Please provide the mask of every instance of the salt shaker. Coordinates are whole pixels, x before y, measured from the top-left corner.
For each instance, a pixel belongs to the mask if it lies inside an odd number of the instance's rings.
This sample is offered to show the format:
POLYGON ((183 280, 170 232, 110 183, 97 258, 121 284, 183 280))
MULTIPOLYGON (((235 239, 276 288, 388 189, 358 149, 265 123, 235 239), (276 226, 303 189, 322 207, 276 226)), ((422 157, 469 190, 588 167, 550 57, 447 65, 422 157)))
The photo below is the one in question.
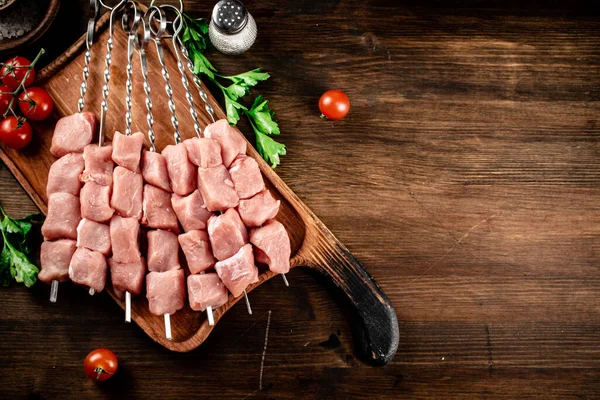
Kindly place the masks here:
POLYGON ((241 54, 250 48, 256 39, 257 33, 257 29, 255 21, 240 0, 221 0, 214 7, 209 28, 209 36, 211 41, 215 48, 225 54, 241 54))

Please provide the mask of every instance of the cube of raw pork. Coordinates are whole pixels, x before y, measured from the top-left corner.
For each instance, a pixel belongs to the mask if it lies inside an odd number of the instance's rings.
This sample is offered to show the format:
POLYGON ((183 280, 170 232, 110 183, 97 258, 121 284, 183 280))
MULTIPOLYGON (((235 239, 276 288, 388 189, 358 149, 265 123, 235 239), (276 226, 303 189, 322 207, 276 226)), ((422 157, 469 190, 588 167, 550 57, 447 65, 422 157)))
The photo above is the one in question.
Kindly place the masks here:
POLYGON ((234 255, 227 259, 216 263, 215 268, 218 275, 235 298, 241 295, 248 285, 252 283, 258 282, 258 270, 254 263, 252 245, 246 244, 234 255))
POLYGON ((123 167, 119 166, 114 169, 113 188, 111 200, 111 206, 117 214, 126 217, 133 217, 139 220, 142 216, 143 184, 143 179, 141 174, 132 171, 123 167))
POLYGON ((111 252, 110 230, 108 225, 83 218, 80 222, 77 228, 77 247, 82 247, 99 252, 106 256, 111 252))
POLYGON ((239 198, 233 187, 233 183, 229 173, 223 164, 218 166, 210 168, 198 168, 198 188, 208 210, 211 211, 223 211, 237 206, 239 202, 239 198))
POLYGON ((178 310, 184 307, 186 292, 184 277, 184 273, 182 269, 177 269, 164 272, 152 272, 147 275, 146 280, 147 299, 148 299, 150 312, 155 315, 173 314, 178 310))
POLYGON ((230 209, 218 216, 211 217, 208 222, 208 233, 212 247, 213 253, 218 260, 224 260, 234 255, 244 244, 248 243, 248 234, 244 225, 235 209, 230 209))
POLYGON ((213 167, 222 164, 221 151, 221 147, 217 142, 207 138, 196 138, 188 139, 183 142, 185 144, 188 154, 189 159, 195 166, 206 168, 213 167))
POLYGON ((159 229, 166 229, 175 232, 179 232, 177 217, 172 207, 171 200, 171 194, 154 186, 146 184, 143 189, 143 211, 142 224, 149 227, 159 229))
POLYGON ((113 148, 112 157, 113 161, 118 165, 134 172, 140 172, 140 164, 141 152, 145 137, 144 133, 136 132, 129 136, 124 135, 117 131, 113 137, 112 144, 113 148))
POLYGON ((206 274, 191 275, 187 277, 188 295, 189 303, 191 308, 196 311, 204 311, 209 306, 215 309, 226 303, 228 299, 228 293, 226 287, 216 273, 204 273, 206 274))
POLYGON ((229 170, 234 186, 236 192, 240 199, 246 199, 251 197, 265 189, 265 184, 257 162, 251 157, 243 155, 239 155, 232 164, 229 170))
POLYGON ((270 220, 260 228, 252 229, 249 236, 250 241, 255 247, 255 255, 256 261, 266 264, 272 272, 285 274, 289 272, 291 251, 289 235, 282 224, 275 220, 270 220))
POLYGON ((247 143, 245 139, 236 129, 229 125, 228 121, 226 119, 222 119, 206 126, 204 133, 206 138, 216 141, 221 147, 221 153, 223 164, 228 168, 236 157, 240 154, 246 154, 247 147, 247 143))
POLYGON ((250 228, 259 226, 269 219, 275 218, 278 213, 280 205, 280 200, 276 201, 268 190, 264 190, 249 199, 241 200, 238 209, 241 218, 245 225, 250 228))
POLYGON ((110 205, 110 201, 111 187, 98 184, 95 182, 91 181, 84 184, 80 194, 81 208, 81 213, 82 217, 98 222, 104 222, 109 220, 112 216, 114 212, 110 205))
POLYGON ((49 170, 46 191, 47 197, 54 193, 62 192, 71 194, 75 196, 79 196, 81 185, 79 178, 80 174, 83 172, 84 166, 83 157, 81 153, 68 153, 53 163, 49 170))
POLYGON ((111 218, 110 225, 110 235, 112 246, 113 257, 114 261, 121 263, 133 263, 138 262, 141 256, 139 248, 139 231, 140 229, 138 220, 134 218, 124 218, 116 215, 111 218))
POLYGON ((171 198, 171 204, 185 232, 200 229, 206 229, 206 225, 208 220, 213 214, 205 208, 204 202, 198 190, 196 190, 191 194, 185 197, 173 194, 171 198))
POLYGON ((41 230, 42 234, 46 240, 67 239, 77 239, 77 227, 81 219, 81 214, 80 210, 79 197, 66 193, 55 193, 49 196, 48 203, 48 209, 47 216, 41 230))
POLYGON ((178 253, 179 251, 179 245, 177 235, 171 232, 163 230, 152 230, 147 233, 148 249, 147 255, 148 269, 153 272, 164 272, 166 271, 180 268, 178 253))
POLYGON ((89 112, 83 112, 64 117, 57 122, 54 130, 50 152, 56 157, 61 157, 69 153, 76 152, 82 152, 85 146, 89 145, 95 135, 97 126, 97 120, 94 114, 89 112))
POLYGON ((74 253, 69 266, 69 276, 72 281, 77 284, 92 288, 97 292, 101 292, 105 286, 107 274, 107 266, 105 257, 100 253, 95 251, 80 247, 74 253))
POLYGON ((112 160, 112 146, 110 145, 100 147, 96 144, 89 144, 84 149, 83 156, 85 167, 80 179, 83 182, 94 182, 100 185, 107 186, 112 186, 112 179, 114 163, 112 160))
POLYGON ((115 292, 120 299, 123 299, 126 291, 128 291, 133 295, 139 295, 142 291, 146 270, 145 258, 141 257, 136 261, 128 263, 121 263, 114 260, 114 258, 109 258, 108 263, 110 270, 112 285, 115 292))
POLYGON ((75 240, 64 239, 51 242, 46 240, 41 244, 40 259, 41 270, 37 277, 41 280, 49 285, 53 279, 62 282, 63 282, 68 280, 69 276, 68 270, 71 259, 76 249, 76 244, 75 240))
POLYGON ((166 161, 163 155, 159 153, 148 151, 143 151, 142 154, 141 165, 143 178, 145 182, 169 192, 171 192, 170 182, 167 167, 166 161))
POLYGON ((162 152, 167 164, 167 168, 171 184, 171 188, 174 193, 184 196, 189 194, 196 189, 197 170, 195 166, 189 161, 186 146, 182 143, 166 146, 162 152))
POLYGON ((208 235, 206 231, 198 230, 193 230, 183 234, 179 235, 178 238, 179 243, 186 257, 188 268, 192 274, 197 274, 210 268, 215 264, 216 260, 213 255, 208 235))

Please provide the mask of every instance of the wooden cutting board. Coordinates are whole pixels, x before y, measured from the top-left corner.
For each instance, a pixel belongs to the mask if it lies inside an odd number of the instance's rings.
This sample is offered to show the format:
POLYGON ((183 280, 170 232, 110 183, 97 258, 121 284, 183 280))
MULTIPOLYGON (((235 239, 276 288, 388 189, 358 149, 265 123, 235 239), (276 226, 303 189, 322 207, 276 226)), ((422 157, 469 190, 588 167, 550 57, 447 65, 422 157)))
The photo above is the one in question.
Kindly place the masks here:
MULTIPOLYGON (((398 345, 398 325, 395 311, 387 297, 355 258, 291 190, 259 155, 250 144, 247 153, 257 160, 269 189, 277 199, 281 200, 281 207, 277 219, 283 223, 290 235, 292 250, 291 265, 313 268, 329 278, 346 298, 349 306, 355 313, 353 324, 359 352, 363 359, 374 364, 383 365, 393 358, 398 345)), ((84 41, 83 37, 64 54, 40 72, 37 76, 56 102, 54 115, 46 121, 32 124, 35 130, 34 141, 25 151, 16 151, 2 147, 0 156, 43 213, 47 211, 47 197, 45 193, 48 171, 55 159, 49 152, 54 125, 59 118, 76 112, 84 62, 84 41)), ((209 326, 204 313, 195 312, 187 306, 171 317, 173 340, 165 340, 163 318, 149 313, 146 299, 143 295, 133 299, 132 318, 154 340, 173 351, 189 351, 200 345, 214 328, 209 326)), ((126 36, 119 27, 114 33, 113 57, 105 133, 108 141, 115 130, 125 131, 126 36)), ((150 83, 153 102, 157 151, 174 142, 165 87, 154 45, 150 44, 147 51, 150 83)), ((102 96, 104 61, 109 33, 107 28, 108 12, 98 22, 95 43, 92 49, 92 57, 84 110, 99 113, 102 96)), ((194 137, 193 125, 170 40, 164 40, 165 62, 169 71, 183 139, 194 137)), ((132 130, 147 132, 145 100, 138 54, 134 54, 132 130)), ((202 102, 188 74, 201 126, 206 126, 210 121, 209 116, 203 112, 202 102)), ((215 323, 240 299, 230 295, 228 303, 214 311, 215 323)), ((274 275, 269 271, 261 271, 259 282, 248 287, 248 294, 274 275)), ((208 94, 217 118, 225 118, 225 114, 212 95, 208 94)), ((109 288, 109 292, 118 304, 125 306, 109 288)))

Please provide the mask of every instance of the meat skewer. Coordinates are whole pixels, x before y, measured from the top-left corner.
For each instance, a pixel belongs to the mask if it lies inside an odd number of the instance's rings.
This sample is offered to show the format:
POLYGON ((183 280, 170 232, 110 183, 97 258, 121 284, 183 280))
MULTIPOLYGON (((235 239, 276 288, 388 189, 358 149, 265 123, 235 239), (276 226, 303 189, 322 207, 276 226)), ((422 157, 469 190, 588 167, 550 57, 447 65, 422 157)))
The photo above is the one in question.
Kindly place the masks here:
MULTIPOLYGON (((156 7, 152 6, 143 18, 143 40, 136 35, 134 45, 139 52, 146 99, 148 130, 148 135, 150 143, 150 152, 144 152, 142 163, 142 173, 146 182, 144 190, 143 222, 151 228, 164 228, 178 231, 177 219, 174 212, 170 207, 170 193, 164 189, 170 189, 168 185, 164 185, 166 179, 168 183, 168 174, 163 156, 156 152, 151 100, 146 55, 146 49, 149 42, 155 36, 160 37, 165 26, 161 19, 158 32, 153 32, 150 28, 150 21, 154 16, 156 7), (154 183, 159 186, 154 186, 149 183, 154 183)), ((185 300, 185 287, 183 271, 180 267, 177 259, 178 243, 175 234, 168 231, 159 229, 148 233, 148 268, 150 272, 146 278, 147 297, 149 302, 150 312, 156 315, 163 315, 165 327, 165 336, 167 340, 172 340, 170 315, 183 308, 185 300), (170 250, 166 251, 162 247, 161 238, 167 238, 165 244, 170 245, 170 250), (175 255, 175 259, 168 260, 164 257, 175 255)), ((167 86, 167 94, 171 93, 170 100, 170 106, 172 113, 172 122, 178 134, 177 121, 174 111, 174 103, 172 99, 172 90, 168 81, 168 74, 163 73, 167 86)), ((164 18, 164 14, 159 13, 159 18, 164 18)))
MULTIPOLYGON (((110 68, 112 61, 112 52, 114 40, 114 23, 115 17, 126 1, 122 0, 112 8, 102 5, 110 10, 109 27, 109 38, 107 42, 107 52, 105 58, 104 83, 102 91, 98 144, 97 148, 86 146, 84 153, 85 168, 81 178, 86 182, 84 186, 85 193, 90 193, 90 197, 95 204, 98 199, 95 194, 102 194, 103 209, 100 216, 95 210, 90 210, 90 217, 95 223, 91 221, 87 224, 83 224, 85 217, 80 224, 81 232, 78 238, 76 256, 82 248, 92 251, 87 255, 101 264, 104 271, 104 280, 106 280, 106 271, 108 267, 105 258, 110 251, 110 230, 108 225, 97 224, 102 221, 108 223, 115 210, 111 207, 110 196, 111 188, 113 184, 113 173, 114 165, 112 159, 112 146, 103 147, 105 135, 104 129, 106 112, 108 107, 107 98, 109 93, 110 73, 110 68), (80 240, 81 233, 83 233, 88 229, 92 229, 92 232, 106 232, 106 241, 108 245, 108 252, 97 254, 99 249, 90 247, 89 243, 80 240), (97 155, 101 160, 101 164, 98 164, 97 155), (101 169, 97 171, 97 165, 101 165, 101 169)), ((77 275, 77 268, 85 268, 85 265, 72 264, 69 271, 77 275)), ((88 206, 86 202, 88 197, 82 194, 82 215, 88 206)), ((94 296, 95 288, 90 287, 89 294, 94 296)))
POLYGON ((140 156, 144 138, 142 133, 131 134, 131 110, 132 106, 131 93, 132 89, 133 53, 134 38, 141 19, 141 15, 136 2, 123 0, 117 7, 124 5, 125 9, 121 21, 121 27, 128 37, 127 50, 126 111, 125 119, 126 125, 125 136, 116 131, 113 140, 113 148, 112 159, 118 165, 115 169, 114 176, 114 186, 111 201, 111 205, 120 216, 111 218, 111 238, 115 244, 113 256, 109 261, 113 287, 118 296, 122 298, 124 291, 125 303, 125 322, 131 322, 131 293, 137 295, 141 293, 146 269, 144 261, 139 250, 139 221, 142 215, 142 189, 143 181, 140 169, 140 156))
MULTIPOLYGON (((64 193, 68 193, 73 196, 79 196, 80 192, 79 173, 83 172, 83 160, 80 154, 74 154, 82 151, 85 146, 90 143, 94 134, 96 122, 95 116, 91 113, 83 113, 91 55, 91 47, 93 43, 95 23, 99 12, 99 5, 97 0, 90 0, 89 18, 87 27, 86 50, 84 57, 83 79, 80 88, 80 97, 78 101, 78 114, 63 118, 57 122, 50 151, 55 156, 61 158, 50 167, 47 190, 49 201, 48 220, 56 220, 62 214, 71 212, 72 221, 78 223, 81 217, 74 204, 80 201, 76 198, 72 201, 73 207, 62 208, 57 196, 64 193), (50 199, 54 193, 54 212, 50 210, 50 199)), ((59 282, 68 280, 70 263, 75 253, 75 240, 59 240, 54 242, 44 242, 41 252, 42 280, 51 282, 50 302, 54 303, 57 301, 59 282)), ((43 229, 45 239, 52 240, 46 234, 55 229, 50 223, 45 223, 43 229)))
MULTIPOLYGON (((183 210, 190 209, 196 210, 193 214, 195 218, 190 217, 190 213, 182 215, 179 219, 187 233, 179 236, 179 241, 188 261, 192 274, 188 278, 188 289, 191 309, 201 311, 206 310, 209 324, 214 326, 213 307, 219 307, 227 302, 227 289, 217 274, 204 272, 215 265, 215 259, 212 254, 207 231, 185 229, 188 228, 205 229, 211 213, 205 209, 206 205, 198 189, 183 199, 174 194, 173 201, 174 208, 182 204, 183 210), (190 218, 193 222, 200 220, 202 224, 194 225, 189 223, 190 218)), ((178 46, 179 35, 182 28, 182 18, 181 11, 172 6, 165 6, 174 10, 177 15, 174 24, 173 46, 177 59, 177 63, 189 108, 197 137, 184 142, 189 161, 198 167, 208 168, 217 167, 222 164, 220 145, 215 142, 202 136, 201 130, 197 120, 197 115, 185 70, 178 46)), ((248 312, 252 315, 252 310, 246 293, 244 292, 248 312)), ((207 110, 212 114, 212 109, 207 103, 207 110)), ((179 139, 176 134, 175 141, 179 139)))

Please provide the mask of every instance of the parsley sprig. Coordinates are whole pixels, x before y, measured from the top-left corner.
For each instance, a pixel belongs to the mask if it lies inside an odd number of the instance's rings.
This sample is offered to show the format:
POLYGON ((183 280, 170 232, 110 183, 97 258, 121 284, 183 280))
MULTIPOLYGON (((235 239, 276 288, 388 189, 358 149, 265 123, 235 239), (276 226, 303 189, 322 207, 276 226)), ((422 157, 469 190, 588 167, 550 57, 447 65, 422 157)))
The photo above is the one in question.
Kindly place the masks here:
POLYGON ((269 79, 270 75, 259 68, 235 75, 227 76, 219 74, 217 70, 204 55, 210 42, 208 38, 209 21, 203 18, 194 19, 184 14, 184 29, 182 37, 182 43, 186 48, 194 65, 194 74, 203 75, 222 91, 224 99, 228 122, 232 125, 236 125, 239 121, 242 114, 247 116, 256 136, 256 146, 259 153, 274 169, 280 162, 280 155, 286 155, 286 149, 285 145, 274 140, 270 135, 276 135, 280 134, 279 128, 273 117, 274 113, 268 106, 268 101, 258 96, 249 110, 242 102, 242 98, 250 94, 250 89, 257 85, 258 83, 269 79))
POLYGON ((33 226, 33 222, 42 222, 44 217, 40 214, 29 215, 21 219, 14 219, 7 215, 0 204, 0 211, 2 215, 2 219, 0 222, 0 229, 3 241, 3 247, 0 256, 0 285, 7 287, 14 280, 19 283, 24 283, 26 287, 30 287, 37 281, 37 277, 39 270, 36 265, 30 262, 28 258, 33 249, 29 246, 31 230, 33 226))

